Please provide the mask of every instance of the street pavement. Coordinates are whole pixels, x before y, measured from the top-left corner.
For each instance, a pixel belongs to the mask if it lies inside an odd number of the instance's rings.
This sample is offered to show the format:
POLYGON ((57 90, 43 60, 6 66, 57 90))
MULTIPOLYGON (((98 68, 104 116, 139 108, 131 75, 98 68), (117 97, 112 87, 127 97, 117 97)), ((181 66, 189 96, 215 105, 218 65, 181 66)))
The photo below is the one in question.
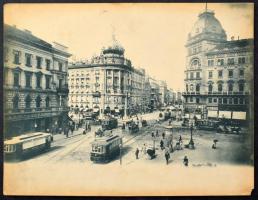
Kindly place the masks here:
MULTIPOLYGON (((230 164, 250 164, 250 141, 245 140, 243 136, 221 134, 214 132, 195 130, 193 130, 193 138, 195 145, 195 150, 184 148, 184 145, 189 143, 190 139, 190 130, 186 128, 184 129, 173 129, 173 145, 175 145, 181 135, 183 142, 183 150, 176 150, 170 154, 170 160, 169 165, 178 164, 183 164, 184 155, 188 157, 190 166, 200 166, 205 165, 210 166, 214 166, 225 163, 230 164), (214 139, 218 140, 217 149, 211 149, 214 139)), ((159 164, 163 165, 166 163, 164 153, 166 151, 160 149, 160 142, 162 138, 161 134, 165 131, 164 126, 168 125, 168 121, 157 124, 156 120, 158 117, 159 112, 153 112, 138 117, 148 121, 148 127, 141 127, 138 133, 131 134, 127 131, 122 131, 121 127, 112 130, 113 134, 120 134, 123 138, 122 163, 123 165, 152 164, 159 164), (155 138, 156 158, 150 160, 149 156, 142 151, 144 144, 148 147, 153 147, 154 143, 153 139, 155 138), (139 159, 136 159, 135 152, 137 147, 140 150, 139 159), (159 133, 159 136, 154 138, 150 135, 153 131, 155 134, 157 129, 159 133)), ((67 137, 63 134, 58 134, 54 135, 54 141, 50 150, 24 160, 19 162, 24 164, 43 163, 41 164, 56 163, 83 163, 89 165, 99 165, 90 161, 91 142, 94 140, 95 132, 100 126, 92 126, 92 130, 85 135, 84 136, 82 127, 75 131, 67 137)), ((120 158, 116 158, 105 165, 120 165, 120 158)), ((182 122, 174 121, 172 122, 173 127, 179 127, 182 122)), ((122 121, 123 120, 119 120, 121 125, 122 121)), ((136 117, 133 118, 136 122, 136 117)))

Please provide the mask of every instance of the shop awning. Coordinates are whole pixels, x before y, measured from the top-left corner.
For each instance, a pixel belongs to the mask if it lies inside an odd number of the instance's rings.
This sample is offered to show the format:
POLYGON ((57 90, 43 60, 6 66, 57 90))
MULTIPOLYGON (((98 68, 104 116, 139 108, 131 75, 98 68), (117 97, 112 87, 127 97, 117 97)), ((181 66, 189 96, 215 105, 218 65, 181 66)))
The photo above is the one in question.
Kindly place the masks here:
POLYGON ((231 111, 219 111, 219 118, 223 118, 224 117, 226 119, 231 119, 231 111))
POLYGON ((199 114, 197 114, 195 115, 197 119, 201 119, 201 115, 199 114))
POLYGON ((213 118, 217 118, 218 116, 218 112, 216 111, 208 110, 208 117, 213 118))
POLYGON ((232 119, 245 120, 246 120, 246 112, 233 112, 232 117, 232 119))
POLYGON ((115 112, 119 113, 121 111, 117 108, 115 108, 115 112))

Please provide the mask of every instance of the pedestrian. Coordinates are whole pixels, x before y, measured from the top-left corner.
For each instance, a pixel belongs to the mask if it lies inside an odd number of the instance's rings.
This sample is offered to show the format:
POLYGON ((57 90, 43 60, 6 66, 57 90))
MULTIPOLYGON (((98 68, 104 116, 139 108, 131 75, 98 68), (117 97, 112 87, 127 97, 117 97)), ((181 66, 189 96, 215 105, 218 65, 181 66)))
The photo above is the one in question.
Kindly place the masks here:
POLYGON ((155 136, 153 131, 152 133, 152 137, 154 137, 155 136))
POLYGON ((183 160, 184 165, 187 166, 188 166, 188 159, 186 155, 183 160))
POLYGON ((67 139, 69 135, 68 136, 69 130, 67 126, 64 131, 66 136, 67 139))
POLYGON ((168 162, 170 158, 170 156, 169 151, 166 151, 165 155, 166 163, 168 166, 168 162))
POLYGON ((159 137, 159 133, 157 129, 156 132, 156 137, 159 137))
POLYGON ((164 143, 162 139, 160 142, 160 145, 162 151, 164 148, 164 143))
POLYGON ((182 142, 182 138, 180 134, 179 141, 180 144, 182 142))
POLYGON ((146 144, 144 144, 142 148, 142 151, 145 156, 147 150, 146 149, 146 144))
POLYGON ((138 158, 139 154, 139 149, 137 148, 135 153, 136 157, 137 160, 139 157, 138 158))
POLYGON ((163 139, 165 139, 165 132, 163 132, 162 135, 163 139))

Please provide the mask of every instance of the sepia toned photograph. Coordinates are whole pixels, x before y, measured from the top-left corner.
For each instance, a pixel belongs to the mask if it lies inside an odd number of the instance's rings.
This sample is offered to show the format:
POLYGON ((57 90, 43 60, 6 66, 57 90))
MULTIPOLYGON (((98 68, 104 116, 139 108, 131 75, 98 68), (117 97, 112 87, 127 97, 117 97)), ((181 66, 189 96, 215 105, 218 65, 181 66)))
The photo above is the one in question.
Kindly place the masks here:
POLYGON ((10 3, 4 5, 3 44, 3 77, 4 157, 3 190, 5 195, 82 196, 161 196, 250 195, 254 187, 254 3, 211 3, 90 3, 10 3))

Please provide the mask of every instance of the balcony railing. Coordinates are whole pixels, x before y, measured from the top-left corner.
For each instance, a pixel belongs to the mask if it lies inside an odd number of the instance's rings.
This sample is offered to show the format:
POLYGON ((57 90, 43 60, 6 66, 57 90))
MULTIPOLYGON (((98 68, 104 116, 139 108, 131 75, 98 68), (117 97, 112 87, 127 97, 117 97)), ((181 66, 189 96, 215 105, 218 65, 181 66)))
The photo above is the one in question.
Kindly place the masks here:
POLYGON ((249 95, 249 92, 245 92, 241 91, 237 92, 233 91, 235 92, 231 91, 218 91, 202 92, 191 92, 187 91, 189 92, 183 92, 183 95, 249 95))
POLYGON ((39 112, 46 112, 61 111, 67 111, 70 109, 67 107, 43 107, 39 108, 27 108, 11 109, 5 109, 5 113, 10 113, 15 114, 24 113, 39 112))

